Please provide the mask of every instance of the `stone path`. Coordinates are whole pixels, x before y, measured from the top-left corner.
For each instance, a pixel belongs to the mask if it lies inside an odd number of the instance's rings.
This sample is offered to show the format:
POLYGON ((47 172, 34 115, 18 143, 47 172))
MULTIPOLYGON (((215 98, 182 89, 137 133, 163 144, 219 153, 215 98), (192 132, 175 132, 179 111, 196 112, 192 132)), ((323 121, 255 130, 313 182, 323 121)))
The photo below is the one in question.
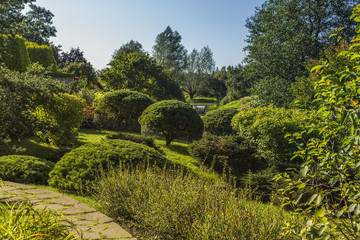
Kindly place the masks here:
POLYGON ((29 201, 37 208, 43 208, 46 206, 54 211, 63 215, 65 219, 72 221, 76 226, 83 238, 84 239, 116 239, 137 240, 122 228, 111 218, 95 210, 95 209, 72 198, 52 191, 22 184, 5 181, 0 183, 0 203, 5 201, 11 203, 25 201, 29 201))

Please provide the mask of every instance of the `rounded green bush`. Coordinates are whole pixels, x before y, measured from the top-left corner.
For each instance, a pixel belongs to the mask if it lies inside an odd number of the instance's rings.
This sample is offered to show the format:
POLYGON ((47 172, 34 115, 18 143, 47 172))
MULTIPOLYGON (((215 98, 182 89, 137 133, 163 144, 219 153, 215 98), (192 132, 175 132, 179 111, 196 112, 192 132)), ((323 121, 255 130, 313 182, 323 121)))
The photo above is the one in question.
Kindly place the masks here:
POLYGON ((153 104, 146 108, 142 114, 139 119, 139 123, 141 124, 142 130, 149 130, 157 132, 162 133, 166 139, 166 144, 169 145, 175 138, 182 137, 187 137, 188 140, 196 139, 200 139, 202 137, 203 129, 204 129, 202 120, 196 110, 193 109, 189 104, 176 100, 165 100, 153 104))
POLYGON ((212 111, 208 112, 203 118, 204 126, 205 131, 211 134, 217 135, 221 136, 234 134, 235 132, 231 125, 232 118, 235 116, 238 111, 236 109, 228 108, 226 109, 219 109, 212 111))
POLYGON ((31 156, 21 155, 9 155, 0 157, 0 179, 10 181, 22 183, 46 184, 49 177, 49 172, 54 168, 54 163, 43 159, 31 156))
POLYGON ((67 153, 55 165, 54 169, 50 173, 49 185, 61 189, 81 192, 87 190, 90 182, 94 180, 100 171, 115 167, 121 163, 130 166, 134 167, 138 164, 142 163, 152 165, 156 165, 160 167, 172 165, 171 163, 157 151, 143 144, 133 142, 125 140, 107 140, 97 143, 92 143, 86 144, 67 153))
POLYGON ((97 107, 96 106, 95 113, 98 115, 97 120, 100 127, 106 128, 114 130, 131 130, 140 131, 140 126, 138 122, 138 119, 144 110, 149 106, 155 102, 144 94, 133 91, 129 91, 121 90, 107 93, 100 100, 97 107))

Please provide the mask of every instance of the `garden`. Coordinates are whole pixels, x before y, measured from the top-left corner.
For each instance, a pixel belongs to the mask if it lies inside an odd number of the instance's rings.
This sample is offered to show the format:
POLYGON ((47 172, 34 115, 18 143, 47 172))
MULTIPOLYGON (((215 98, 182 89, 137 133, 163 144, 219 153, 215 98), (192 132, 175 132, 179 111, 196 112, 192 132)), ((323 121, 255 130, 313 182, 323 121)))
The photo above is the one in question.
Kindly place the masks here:
MULTIPOLYGON (((141 44, 132 41, 116 50, 107 68, 97 72, 77 48, 60 54, 44 35, 40 40, 25 34, 11 34, 5 31, 0 36, 0 180, 32 185, 71 195, 112 218, 138 239, 347 239, 358 239, 360 235, 360 147, 359 126, 360 108, 360 5, 356 5, 348 17, 354 22, 355 35, 348 40, 344 28, 333 31, 329 39, 336 39, 334 43, 324 42, 324 49, 317 59, 308 57, 303 74, 295 77, 292 82, 280 85, 288 78, 266 74, 260 79, 256 60, 249 64, 215 71, 211 50, 207 47, 189 53, 187 66, 182 71, 169 61, 162 65, 153 57, 143 51, 141 44), (211 104, 201 117, 191 104, 211 104), (264 91, 286 89, 286 93, 272 92, 268 94, 264 91), (60 80, 71 77, 71 83, 60 80)), ((0 197, 0 239, 75 239, 76 226, 62 220, 61 216, 49 209, 39 210, 26 203, 10 205, 0 197)), ((252 21, 256 18, 267 17, 264 12, 258 10, 252 21)), ((272 9, 271 1, 266 1, 262 10, 272 9)), ((168 27, 164 33, 177 35, 168 27)))

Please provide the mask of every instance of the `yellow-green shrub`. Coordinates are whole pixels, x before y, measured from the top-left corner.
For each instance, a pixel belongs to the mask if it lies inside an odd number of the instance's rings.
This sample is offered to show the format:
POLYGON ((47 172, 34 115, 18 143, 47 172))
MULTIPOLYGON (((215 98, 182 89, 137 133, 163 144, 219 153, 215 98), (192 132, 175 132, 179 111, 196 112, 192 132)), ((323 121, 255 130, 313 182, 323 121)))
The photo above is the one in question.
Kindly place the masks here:
POLYGON ((20 36, 16 35, 16 36, 0 34, 0 47, 1 49, 0 62, 5 63, 5 66, 11 70, 22 72, 26 71, 26 68, 29 66, 30 62, 29 54, 28 53, 25 44, 26 40, 20 36))
POLYGON ((53 143, 53 144, 61 146, 70 145, 74 143, 78 134, 78 130, 82 122, 84 116, 83 109, 85 106, 85 101, 77 96, 65 93, 60 93, 55 95, 52 99, 45 104, 38 106, 32 114, 35 117, 39 124, 47 126, 46 128, 41 128, 46 130, 38 131, 37 134, 42 139, 53 143))
POLYGON ((51 67, 54 72, 57 68, 57 65, 54 57, 53 52, 51 47, 46 45, 38 45, 37 43, 31 42, 26 42, 26 49, 27 49, 30 60, 33 63, 38 63, 42 65, 43 67, 47 68, 51 67))

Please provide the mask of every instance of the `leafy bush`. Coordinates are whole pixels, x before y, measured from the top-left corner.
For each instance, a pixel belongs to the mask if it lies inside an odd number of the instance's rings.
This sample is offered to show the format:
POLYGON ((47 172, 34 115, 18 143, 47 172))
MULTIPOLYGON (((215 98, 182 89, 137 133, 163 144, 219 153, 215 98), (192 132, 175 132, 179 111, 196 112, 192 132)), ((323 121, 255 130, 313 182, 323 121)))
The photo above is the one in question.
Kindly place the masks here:
POLYGON ((30 60, 33 63, 37 63, 41 64, 44 68, 51 68, 54 73, 57 69, 57 64, 55 60, 53 52, 51 47, 46 45, 38 45, 37 43, 31 42, 26 42, 26 48, 28 52, 30 60))
POLYGON ((98 143, 86 144, 69 152, 63 156, 59 162, 57 162, 52 172, 50 172, 50 177, 49 184, 51 186, 67 190, 74 190, 79 192, 86 191, 89 183, 94 180, 99 171, 106 170, 111 167, 115 167, 121 163, 134 167, 139 163, 147 163, 151 165, 155 164, 162 167, 166 165, 171 166, 171 162, 169 162, 158 152, 147 146, 129 141, 123 140, 108 140, 98 143))
POLYGON ((18 155, 9 155, 0 157, 0 178, 4 180, 12 181, 22 183, 46 184, 49 177, 49 172, 53 169, 54 165, 53 163, 43 159, 30 156, 18 155))
POLYGON ((47 208, 41 210, 35 209, 29 204, 20 203, 20 205, 14 204, 13 206, 0 204, 0 233, 2 240, 27 239, 51 239, 55 240, 72 239, 77 239, 73 236, 77 231, 72 223, 61 219, 61 216, 47 208))
POLYGON ((246 192, 240 192, 230 185, 220 181, 213 182, 198 178, 192 174, 185 174, 181 172, 166 171, 156 168, 138 168, 133 171, 124 167, 104 175, 95 183, 93 195, 99 206, 106 214, 128 224, 143 235, 144 239, 190 239, 194 240, 207 239, 279 239, 286 216, 280 209, 271 205, 265 205, 251 200, 246 192))
POLYGON ((100 126, 114 130, 140 131, 140 124, 138 123, 138 119, 141 115, 144 110, 149 106, 155 102, 144 94, 138 92, 130 91, 114 91, 104 94, 103 96, 99 101, 95 110, 95 113, 103 120, 97 122, 100 126))
POLYGON ((54 95, 52 99, 46 103, 40 106, 36 107, 35 111, 32 112, 33 116, 37 119, 38 123, 44 126, 36 133, 40 138, 47 141, 59 146, 65 146, 74 144, 77 140, 78 130, 83 120, 84 115, 83 110, 85 106, 85 101, 76 96, 65 93, 58 93, 60 94, 54 95))
POLYGON ((230 109, 219 109, 212 111, 208 112, 203 118, 204 126, 204 130, 209 133, 211 134, 218 135, 227 135, 234 134, 235 132, 236 131, 232 128, 231 123, 232 119, 238 111, 235 109, 228 108, 230 109))
POLYGON ((25 72, 30 63, 30 60, 29 55, 26 48, 25 43, 26 40, 20 36, 16 35, 16 36, 0 34, 0 45, 2 52, 1 50, 0 59, 0 63, 5 63, 5 66, 11 70, 15 71, 24 72, 25 72))
MULTIPOLYGON (((290 142, 285 138, 285 134, 299 132, 305 130, 306 126, 316 122, 315 116, 303 110, 295 109, 290 109, 270 107, 263 108, 255 108, 245 112, 240 112, 233 118, 232 125, 238 132, 240 136, 248 140, 252 146, 256 148, 259 154, 268 161, 272 165, 277 165, 282 162, 289 163, 290 159, 297 150, 296 144, 290 142)), ((311 134, 316 134, 316 131, 311 134)))
POLYGON ((156 146, 153 138, 145 136, 140 136, 127 133, 123 133, 119 132, 120 133, 108 135, 107 138, 110 139, 119 139, 128 140, 134 142, 143 144, 155 149, 159 151, 160 149, 156 146))
POLYGON ((238 111, 247 111, 253 109, 257 105, 257 101, 258 97, 255 95, 251 96, 247 96, 239 99, 238 101, 239 107, 238 106, 238 111))
POLYGON ((233 136, 229 136, 221 137, 213 135, 207 135, 202 139, 193 143, 189 147, 189 151, 192 157, 200 160, 204 164, 209 167, 213 167, 217 172, 222 173, 224 169, 228 169, 229 167, 231 173, 237 176, 241 176, 244 173, 248 172, 248 170, 260 170, 266 166, 262 159, 254 157, 255 149, 249 147, 247 143, 242 139, 238 137, 233 136))
POLYGON ((157 132, 162 133, 166 139, 166 145, 170 145, 173 140, 178 137, 187 137, 188 140, 196 139, 200 139, 202 137, 203 129, 203 123, 198 113, 191 106, 186 103, 180 101, 174 100, 165 100, 153 104, 146 108, 140 117, 139 122, 141 125, 142 130, 146 131, 149 130, 157 132))

